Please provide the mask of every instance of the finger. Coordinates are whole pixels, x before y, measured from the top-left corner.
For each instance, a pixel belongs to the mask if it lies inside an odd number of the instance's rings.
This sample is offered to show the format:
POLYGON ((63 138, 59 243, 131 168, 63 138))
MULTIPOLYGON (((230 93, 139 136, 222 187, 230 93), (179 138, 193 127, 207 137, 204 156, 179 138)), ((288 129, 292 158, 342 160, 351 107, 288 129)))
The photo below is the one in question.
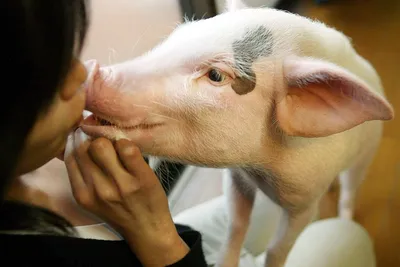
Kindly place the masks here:
POLYGON ((73 154, 72 153, 73 149, 74 135, 72 132, 68 137, 68 140, 66 146, 66 155, 69 155, 65 159, 64 163, 65 163, 69 180, 70 182, 72 193, 77 202, 85 206, 89 206, 91 204, 92 200, 91 196, 90 191, 84 180, 77 163, 73 154))
POLYGON ((81 128, 79 128, 75 130, 74 135, 74 144, 73 148, 75 151, 79 148, 81 147, 87 150, 90 144, 90 141, 92 141, 91 137, 83 132, 81 128))
POLYGON ((112 177, 117 186, 119 191, 123 195, 131 193, 137 190, 140 186, 136 178, 131 175, 124 167, 122 163, 121 163, 113 145, 108 139, 104 138, 97 138, 91 145, 89 149, 90 155, 94 161, 99 166, 107 173, 112 177))
MULTIPOLYGON (((75 153, 76 155, 77 163, 86 183, 91 185, 96 196, 103 201, 116 201, 120 198, 117 189, 112 180, 108 178, 106 174, 95 164, 88 153, 88 150, 90 146, 90 143, 85 143, 77 148, 75 153)), ((81 138, 84 133, 77 129, 76 138, 81 138)))
POLYGON ((68 136, 64 153, 63 157, 66 159, 73 155, 74 147, 74 141, 75 137, 74 132, 71 132, 68 136))
POLYGON ((77 202, 85 207, 89 207, 93 205, 94 197, 92 186, 87 186, 83 178, 78 165, 74 157, 73 157, 66 161, 65 163, 67 167, 67 171, 71 187, 72 193, 77 202))
MULTIPOLYGON (((77 129, 73 134, 73 143, 72 147, 73 157, 77 163, 77 165, 79 169, 82 174, 82 178, 86 184, 88 186, 93 187, 93 181, 90 176, 89 174, 89 170, 88 169, 90 165, 90 163, 88 163, 88 167, 87 167, 83 165, 82 161, 86 162, 84 154, 85 155, 90 145, 90 141, 89 138, 82 133, 81 129, 77 129)), ((66 155, 67 153, 67 148, 66 150, 66 155)))
POLYGON ((115 178, 121 175, 125 175, 129 174, 124 168, 118 158, 117 154, 113 145, 111 141, 103 137, 100 137, 95 140, 91 144, 88 151, 94 162, 106 173, 115 178))
POLYGON ((131 142, 125 139, 121 139, 115 142, 115 146, 120 159, 125 167, 129 172, 131 174, 137 178, 141 184, 144 182, 148 185, 158 182, 158 178, 150 167, 144 159, 139 148, 131 142), (140 180, 144 178, 147 180, 141 182, 140 180))

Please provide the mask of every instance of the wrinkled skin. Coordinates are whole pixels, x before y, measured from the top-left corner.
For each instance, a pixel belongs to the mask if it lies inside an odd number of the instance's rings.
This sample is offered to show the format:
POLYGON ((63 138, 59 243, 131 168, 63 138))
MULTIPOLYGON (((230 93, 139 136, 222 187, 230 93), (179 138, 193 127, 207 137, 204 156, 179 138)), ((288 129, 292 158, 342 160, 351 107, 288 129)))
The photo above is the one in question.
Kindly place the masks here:
POLYGON ((239 1, 232 0, 227 3, 228 11, 214 18, 182 24, 165 41, 148 53, 126 62, 102 68, 94 61, 88 62, 92 69, 87 82, 87 109, 95 114, 87 119, 81 129, 91 136, 105 136, 113 139, 126 138, 133 140, 147 154, 201 166, 227 168, 233 182, 230 197, 230 218, 232 222, 229 237, 222 251, 218 266, 237 267, 240 249, 245 236, 254 199, 254 192, 258 188, 284 209, 282 222, 274 240, 267 248, 266 267, 281 267, 297 237, 314 216, 320 199, 337 175, 342 185, 339 207, 339 216, 352 219, 356 190, 363 180, 381 139, 382 121, 393 119, 393 108, 385 98, 379 76, 371 65, 355 51, 345 35, 320 23, 295 15, 271 9, 248 9, 239 1))

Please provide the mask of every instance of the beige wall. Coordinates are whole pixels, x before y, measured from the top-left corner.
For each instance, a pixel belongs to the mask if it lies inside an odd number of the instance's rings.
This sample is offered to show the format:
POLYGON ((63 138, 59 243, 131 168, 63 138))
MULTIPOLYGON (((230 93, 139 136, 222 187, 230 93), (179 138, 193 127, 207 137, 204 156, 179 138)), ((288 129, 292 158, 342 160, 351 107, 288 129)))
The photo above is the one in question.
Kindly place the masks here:
MULTIPOLYGON (((254 7, 266 6, 267 7, 272 7, 280 1, 278 0, 242 0, 247 6, 254 7)), ((224 11, 225 5, 226 0, 215 0, 217 11, 217 13, 220 13, 224 11)))
POLYGON ((153 47, 172 31, 175 26, 180 22, 182 17, 179 2, 178 0, 93 0, 91 8, 91 17, 92 21, 88 36, 87 42, 82 56, 82 60, 95 59, 99 60, 101 64, 107 64, 119 62, 140 55, 153 47))
MULTIPOLYGON (((83 60, 92 59, 97 59, 102 64, 107 64, 120 62, 139 55, 149 50, 157 44, 170 33, 176 25, 182 21, 182 16, 178 0, 93 0, 91 8, 91 17, 92 21, 88 36, 87 42, 82 57, 83 60)), ((277 0, 245 0, 246 4, 253 7, 264 5, 271 6, 278 2, 277 0)), ((217 9, 221 12, 224 6, 225 0, 216 0, 217 9)))

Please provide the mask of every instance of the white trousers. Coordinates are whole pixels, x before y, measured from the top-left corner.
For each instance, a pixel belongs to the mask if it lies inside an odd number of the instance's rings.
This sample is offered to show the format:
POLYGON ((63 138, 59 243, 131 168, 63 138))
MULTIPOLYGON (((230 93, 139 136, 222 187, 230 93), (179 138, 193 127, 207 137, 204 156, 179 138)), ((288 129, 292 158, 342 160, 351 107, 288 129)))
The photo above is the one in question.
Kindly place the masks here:
MULTIPOLYGON (((316 221, 310 224, 299 237, 288 257, 285 267, 376 267, 375 256, 372 241, 365 229, 355 222, 336 218, 316 221)), ((214 265, 218 257, 220 248, 227 233, 228 226, 226 197, 223 195, 188 209, 174 216, 175 223, 187 225, 201 232, 203 239, 203 247, 207 262, 210 266, 214 265)), ((266 247, 277 226, 281 210, 261 193, 257 193, 255 204, 250 225, 244 245, 241 252, 240 267, 263 267, 266 247)))

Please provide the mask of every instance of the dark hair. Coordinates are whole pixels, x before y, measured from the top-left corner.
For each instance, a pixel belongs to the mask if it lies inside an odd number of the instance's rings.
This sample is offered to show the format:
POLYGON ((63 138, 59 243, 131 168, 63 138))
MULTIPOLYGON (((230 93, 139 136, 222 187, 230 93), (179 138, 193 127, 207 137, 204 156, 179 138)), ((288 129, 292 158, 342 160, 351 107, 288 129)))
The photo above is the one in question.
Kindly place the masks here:
MULTIPOLYGON (((4 196, 11 181, 14 177, 17 163, 28 135, 39 115, 45 111, 51 104, 58 90, 63 84, 71 68, 73 59, 79 56, 83 45, 88 26, 87 1, 83 0, 7 0, 1 2, 2 15, 1 20, 3 38, 1 42, 2 60, 4 69, 0 74, 3 79, 3 97, 0 106, 0 119, 2 126, 0 133, 0 188, 1 192, 0 223, 0 230, 29 230, 44 231, 48 229, 58 229, 67 234, 70 225, 67 221, 47 210, 17 202, 3 200, 4 196)), ((54 230, 55 233, 61 232, 54 230)))

